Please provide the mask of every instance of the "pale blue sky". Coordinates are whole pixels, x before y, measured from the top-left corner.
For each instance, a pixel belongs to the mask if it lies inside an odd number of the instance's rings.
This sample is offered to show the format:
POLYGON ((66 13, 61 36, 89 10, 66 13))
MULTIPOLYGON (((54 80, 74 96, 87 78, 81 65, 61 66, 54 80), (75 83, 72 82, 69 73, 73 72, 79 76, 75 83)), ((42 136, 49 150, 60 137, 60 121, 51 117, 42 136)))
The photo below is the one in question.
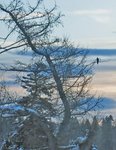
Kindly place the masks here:
MULTIPOLYGON (((55 30, 59 37, 60 36, 67 36, 72 41, 76 44, 86 48, 116 48, 116 0, 44 0, 45 5, 49 7, 50 6, 51 6, 55 3, 55 1, 58 6, 58 11, 60 11, 66 16, 62 17, 62 20, 64 27, 60 27, 55 30)), ((24 0, 22 1, 26 2, 30 1, 33 5, 36 0, 35 0, 24 0)), ((9 3, 7 2, 11 0, 0 0, 0 1, 4 3, 9 3)), ((2 26, 2 30, 3 32, 3 28, 2 26)))
POLYGON ((116 48, 116 32, 115 34, 116 28, 116 0, 56 0, 57 5, 59 6, 59 10, 66 16, 62 18, 64 26, 63 30, 61 27, 60 31, 60 34, 63 33, 63 35, 66 35, 70 37, 70 39, 81 46, 92 48, 116 48))

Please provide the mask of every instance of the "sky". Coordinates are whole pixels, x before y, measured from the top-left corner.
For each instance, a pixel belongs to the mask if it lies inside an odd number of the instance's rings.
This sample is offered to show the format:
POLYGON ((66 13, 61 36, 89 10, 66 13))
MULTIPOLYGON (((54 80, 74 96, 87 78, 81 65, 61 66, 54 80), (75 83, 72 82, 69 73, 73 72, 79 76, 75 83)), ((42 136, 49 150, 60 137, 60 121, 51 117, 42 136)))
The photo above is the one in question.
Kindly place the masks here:
MULTIPOLYGON (((92 53, 94 54, 88 56, 89 61, 92 61, 96 59, 96 57, 99 57, 101 61, 98 65, 96 64, 94 68, 94 76, 92 82, 91 92, 101 96, 102 97, 106 97, 111 99, 116 102, 116 54, 115 52, 112 56, 110 53, 105 53, 109 51, 107 50, 115 49, 114 52, 116 49, 116 0, 54 0, 45 0, 45 5, 49 7, 52 7, 56 1, 56 3, 60 12, 65 15, 62 18, 62 22, 63 26, 60 26, 55 29, 55 34, 56 34, 61 37, 64 36, 68 37, 75 45, 89 49, 95 49, 97 53, 92 53), (102 49, 105 49, 105 52, 103 53, 102 49)), ((0 55, 0 63, 6 62, 8 63, 12 61, 18 60, 19 56, 15 55, 11 55, 11 52, 10 54, 0 55)), ((5 30, 4 26, 0 24, 0 33, 4 34, 5 30)), ((0 0, 1 3, 2 1, 6 3, 11 0, 0 0)), ((116 109, 111 109, 111 112, 116 113, 116 109)), ((36 1, 30 0, 29 0, 32 5, 36 1)), ((15 89, 17 88, 15 87, 11 87, 15 89)), ((108 111, 110 112, 109 108, 108 111)))
MULTIPOLYGON (((116 48, 116 0, 44 0, 44 3, 46 7, 52 7, 56 2, 58 11, 59 11, 64 15, 62 18, 63 27, 61 26, 55 29, 55 31, 57 35, 62 37, 63 36, 69 37, 69 39, 77 45, 87 48, 116 48)), ((25 2, 25 3, 29 1, 33 6, 36 1, 37 0, 21 0, 25 2)), ((0 0, 1 3, 3 3, 7 4, 10 0, 0 0)), ((1 27, 4 28, 4 26, 1 27)))
MULTIPOLYGON (((63 20, 63 30, 61 27, 58 33, 69 37, 75 44, 85 48, 91 49, 92 48, 97 50, 98 49, 116 49, 116 0, 56 0, 56 2, 59 7, 59 8, 64 15, 63 20)), ((96 52, 97 55, 94 54, 88 57, 91 62, 91 59, 96 59, 96 57, 100 57, 101 61, 99 65, 95 65, 94 71, 95 73, 93 77, 91 89, 91 93, 95 93, 100 96, 103 97, 109 98, 116 102, 116 55, 105 54, 105 52, 102 56, 102 53, 96 52)), ((106 111, 103 112, 106 113, 116 114, 116 105, 115 103, 115 107, 106 111)))
POLYGON ((56 0, 59 10, 65 15, 62 19, 63 21, 64 29, 61 28, 60 32, 59 33, 69 37, 70 39, 81 46, 91 48, 116 48, 116 1, 114 0, 56 0))

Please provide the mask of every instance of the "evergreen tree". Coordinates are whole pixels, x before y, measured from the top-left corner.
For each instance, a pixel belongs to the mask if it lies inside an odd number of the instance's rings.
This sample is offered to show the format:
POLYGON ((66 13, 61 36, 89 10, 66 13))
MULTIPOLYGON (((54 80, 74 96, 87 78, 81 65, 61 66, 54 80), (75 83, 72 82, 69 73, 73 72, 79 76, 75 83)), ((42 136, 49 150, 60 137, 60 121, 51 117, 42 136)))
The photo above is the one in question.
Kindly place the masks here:
POLYGON ((113 118, 110 114, 110 116, 106 116, 104 120, 103 118, 102 131, 102 142, 101 140, 102 145, 102 149, 108 150, 110 150, 108 149, 113 150, 112 137, 112 124, 113 118))

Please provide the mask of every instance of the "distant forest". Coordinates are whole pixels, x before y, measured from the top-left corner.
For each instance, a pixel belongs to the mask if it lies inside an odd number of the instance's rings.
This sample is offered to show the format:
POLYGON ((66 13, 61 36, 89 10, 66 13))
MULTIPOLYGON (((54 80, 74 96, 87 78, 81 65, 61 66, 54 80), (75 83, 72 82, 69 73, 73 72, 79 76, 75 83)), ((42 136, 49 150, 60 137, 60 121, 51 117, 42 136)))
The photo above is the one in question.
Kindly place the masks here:
MULTIPOLYGON (((69 140, 73 139, 72 140, 85 135, 85 130, 88 129, 89 131, 89 137, 87 141, 83 144, 81 145, 80 143, 80 149, 83 150, 94 150, 90 147, 94 144, 96 145, 98 150, 115 150, 116 146, 116 124, 116 120, 113 120, 113 118, 111 115, 106 117, 102 119, 97 119, 96 115, 92 120, 86 119, 80 121, 79 122, 77 118, 71 118, 70 123, 68 127, 68 130, 64 131, 60 140, 61 145, 65 143, 65 145, 68 145, 72 142, 69 140)), ((29 149, 34 149, 32 148, 36 146, 38 148, 35 150, 39 150, 39 146, 41 145, 46 146, 48 141, 47 136, 42 131, 38 129, 39 123, 37 126, 36 120, 32 120, 32 122, 27 122, 26 128, 25 129, 21 128, 23 129, 20 128, 20 135, 23 133, 23 137, 19 136, 23 141, 25 149, 26 149, 27 146, 29 149), (34 128, 36 129, 32 130, 34 126, 34 128), (29 145, 30 146, 32 147, 29 148, 29 145)), ((0 117, 0 143, 1 143, 5 140, 3 139, 8 139, 9 136, 10 138, 10 134, 13 133, 15 134, 15 131, 17 127, 17 125, 21 119, 21 118, 17 120, 17 119, 13 117, 12 119, 2 117, 1 119, 0 117)), ((56 129, 57 128, 57 124, 53 123, 52 124, 52 130, 56 129)), ((18 143, 19 137, 16 139, 18 143)))

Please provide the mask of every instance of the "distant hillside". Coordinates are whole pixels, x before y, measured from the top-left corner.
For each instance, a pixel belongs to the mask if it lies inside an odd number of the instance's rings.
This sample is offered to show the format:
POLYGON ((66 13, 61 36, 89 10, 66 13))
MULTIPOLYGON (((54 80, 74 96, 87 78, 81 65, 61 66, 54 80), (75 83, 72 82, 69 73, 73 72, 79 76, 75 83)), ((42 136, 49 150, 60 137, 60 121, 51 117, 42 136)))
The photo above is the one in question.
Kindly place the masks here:
POLYGON ((116 100, 115 100, 105 97, 100 98, 102 99, 101 105, 103 106, 102 109, 107 109, 116 108, 116 100))
POLYGON ((94 55, 97 56, 95 55, 99 56, 97 55, 106 56, 112 56, 116 55, 116 49, 88 49, 89 52, 88 55, 94 55))
MULTIPOLYGON (((106 56, 112 56, 116 55, 116 49, 84 49, 82 50, 87 51, 88 55, 92 55, 99 56, 97 55, 106 56)), ((12 54, 16 55, 20 55, 23 56, 21 55, 26 56, 32 56, 33 54, 33 52, 31 51, 21 52, 17 51, 15 52, 9 52, 12 54)), ((57 54, 55 51, 55 56, 57 54)), ((65 48, 62 50, 65 51, 65 48)))

